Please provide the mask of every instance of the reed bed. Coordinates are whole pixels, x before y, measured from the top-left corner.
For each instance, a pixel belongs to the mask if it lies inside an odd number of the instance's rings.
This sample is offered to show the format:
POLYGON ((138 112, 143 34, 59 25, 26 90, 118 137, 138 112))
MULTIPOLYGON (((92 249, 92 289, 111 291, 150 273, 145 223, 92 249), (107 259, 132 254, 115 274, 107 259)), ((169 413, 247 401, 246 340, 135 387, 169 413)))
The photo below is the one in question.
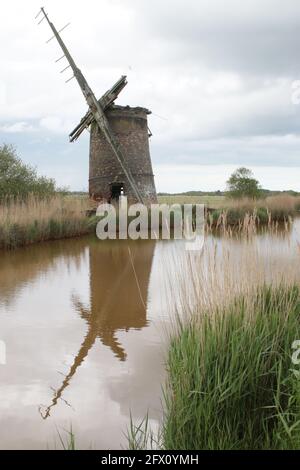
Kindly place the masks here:
POLYGON ((226 225, 235 227, 241 224, 246 217, 253 216, 257 225, 265 226, 271 223, 285 223, 292 220, 295 216, 300 215, 300 197, 287 194, 279 194, 281 195, 271 196, 265 198, 255 199, 244 198, 240 199, 234 199, 223 196, 196 197, 188 196, 184 197, 176 196, 160 196, 158 201, 169 205, 178 204, 182 206, 185 204, 205 204, 207 212, 207 218, 209 225, 214 226, 220 225, 221 220, 226 220, 226 225))
POLYGON ((262 286, 253 293, 251 299, 246 296, 239 296, 231 303, 214 311, 203 311, 201 321, 193 321, 188 324, 180 324, 180 331, 171 342, 167 361, 169 374, 169 379, 165 397, 165 416, 162 434, 163 446, 167 449, 206 449, 213 450, 236 449, 300 449, 300 379, 293 374, 291 356, 293 342, 300 337, 300 294, 299 287, 295 285, 278 287, 262 286))
POLYGON ((17 247, 48 240, 72 237, 82 235, 88 233, 91 229, 91 221, 86 217, 87 201, 81 198, 57 196, 45 199, 41 199, 34 196, 29 196, 25 201, 19 200, 8 200, 0 205, 0 249, 12 249, 17 247))
POLYGON ((129 448, 155 447, 169 450, 222 449, 300 449, 300 366, 292 364, 293 343, 300 338, 300 252, 296 240, 284 243, 279 243, 285 234, 279 233, 277 237, 258 237, 254 232, 237 240, 229 229, 220 240, 209 236, 201 253, 183 254, 174 253, 173 269, 180 287, 174 292, 174 276, 170 281, 170 303, 173 321, 172 326, 168 332, 169 344, 166 360, 167 382, 164 391, 164 413, 159 434, 154 437, 146 420, 138 426, 131 425, 129 432, 129 448))
POLYGON ((292 196, 283 194, 285 195, 272 196, 262 199, 255 200, 246 198, 238 200, 230 199, 225 200, 223 207, 209 212, 209 218, 210 224, 215 226, 220 224, 220 219, 226 218, 226 224, 232 226, 237 226, 241 224, 245 218, 251 216, 254 218, 257 225, 269 225, 273 223, 285 223, 289 222, 300 213, 300 197, 292 196))

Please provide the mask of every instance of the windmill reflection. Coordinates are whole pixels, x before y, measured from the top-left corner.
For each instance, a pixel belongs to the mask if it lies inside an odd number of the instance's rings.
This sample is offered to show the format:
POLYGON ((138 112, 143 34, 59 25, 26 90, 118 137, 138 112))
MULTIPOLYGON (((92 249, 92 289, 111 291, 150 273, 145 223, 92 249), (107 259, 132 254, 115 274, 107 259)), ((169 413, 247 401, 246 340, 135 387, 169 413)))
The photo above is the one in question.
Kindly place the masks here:
POLYGON ((76 311, 88 326, 88 331, 71 366, 60 387, 55 391, 51 405, 44 410, 40 407, 40 413, 44 420, 50 416, 51 409, 55 406, 78 369, 87 356, 98 337, 102 344, 110 348, 116 358, 121 361, 126 361, 126 351, 117 338, 117 332, 121 330, 141 329, 147 325, 147 316, 146 318, 148 288, 155 246, 155 241, 148 240, 135 242, 124 240, 101 243, 97 241, 91 242, 89 249, 90 277, 90 307, 85 306, 80 300, 78 296, 73 296, 72 300, 76 311))

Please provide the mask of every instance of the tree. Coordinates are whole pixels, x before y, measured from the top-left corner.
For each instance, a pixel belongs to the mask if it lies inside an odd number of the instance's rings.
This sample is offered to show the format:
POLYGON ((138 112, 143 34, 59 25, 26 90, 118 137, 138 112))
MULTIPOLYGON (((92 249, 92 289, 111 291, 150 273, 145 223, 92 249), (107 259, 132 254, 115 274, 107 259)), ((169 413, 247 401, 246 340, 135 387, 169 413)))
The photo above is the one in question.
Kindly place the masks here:
POLYGON ((259 182, 255 179, 253 174, 251 170, 242 167, 239 168, 232 174, 227 182, 228 192, 229 197, 236 198, 248 197, 252 199, 260 198, 261 192, 261 188, 259 182))
POLYGON ((55 193, 56 189, 54 180, 42 176, 38 176, 35 168, 25 164, 21 160, 17 155, 15 150, 12 146, 2 145, 0 148, 0 201, 2 200, 16 197, 24 200, 29 194, 33 194, 39 197, 46 197, 55 193))

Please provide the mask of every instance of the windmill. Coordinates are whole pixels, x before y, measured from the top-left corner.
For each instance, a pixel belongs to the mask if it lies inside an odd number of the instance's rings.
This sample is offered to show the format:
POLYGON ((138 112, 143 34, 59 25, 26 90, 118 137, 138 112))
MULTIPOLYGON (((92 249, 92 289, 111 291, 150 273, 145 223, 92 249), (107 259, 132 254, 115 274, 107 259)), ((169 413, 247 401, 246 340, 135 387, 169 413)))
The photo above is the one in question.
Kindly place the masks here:
POLYGON ((58 31, 50 20, 43 7, 36 17, 42 16, 39 24, 45 19, 53 32, 53 36, 49 41, 55 38, 63 51, 63 55, 56 62, 65 58, 69 63, 61 72, 71 68, 73 75, 67 82, 74 78, 76 79, 88 105, 89 109, 78 125, 70 134, 70 141, 74 142, 86 128, 91 127, 90 148, 90 167, 89 190, 90 196, 97 200, 103 200, 110 202, 123 194, 128 196, 129 202, 136 202, 148 204, 152 202, 157 202, 155 186, 149 149, 149 137, 147 120, 148 110, 140 107, 135 108, 114 105, 114 102, 127 83, 126 76, 122 76, 98 101, 83 74, 76 64, 62 39, 60 34, 68 25, 58 31))

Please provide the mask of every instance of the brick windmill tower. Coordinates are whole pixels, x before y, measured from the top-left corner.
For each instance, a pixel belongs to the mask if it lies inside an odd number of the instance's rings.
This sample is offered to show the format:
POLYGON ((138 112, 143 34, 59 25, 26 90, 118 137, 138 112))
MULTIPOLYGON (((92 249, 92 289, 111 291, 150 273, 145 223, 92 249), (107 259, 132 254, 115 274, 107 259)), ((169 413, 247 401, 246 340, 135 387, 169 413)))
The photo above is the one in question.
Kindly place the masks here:
POLYGON ((147 118, 151 111, 141 107, 118 106, 113 103, 127 83, 126 77, 122 76, 119 81, 98 100, 88 84, 84 76, 77 66, 55 27, 48 17, 43 7, 39 14, 43 15, 42 20, 46 19, 64 54, 59 60, 66 58, 69 64, 64 70, 71 68, 76 79, 87 102, 89 109, 78 125, 70 134, 70 141, 75 142, 85 129, 90 128, 89 188, 90 197, 96 200, 110 202, 117 201, 121 195, 127 196, 130 204, 138 202, 147 205, 157 202, 157 198, 149 148, 149 131, 147 118))

